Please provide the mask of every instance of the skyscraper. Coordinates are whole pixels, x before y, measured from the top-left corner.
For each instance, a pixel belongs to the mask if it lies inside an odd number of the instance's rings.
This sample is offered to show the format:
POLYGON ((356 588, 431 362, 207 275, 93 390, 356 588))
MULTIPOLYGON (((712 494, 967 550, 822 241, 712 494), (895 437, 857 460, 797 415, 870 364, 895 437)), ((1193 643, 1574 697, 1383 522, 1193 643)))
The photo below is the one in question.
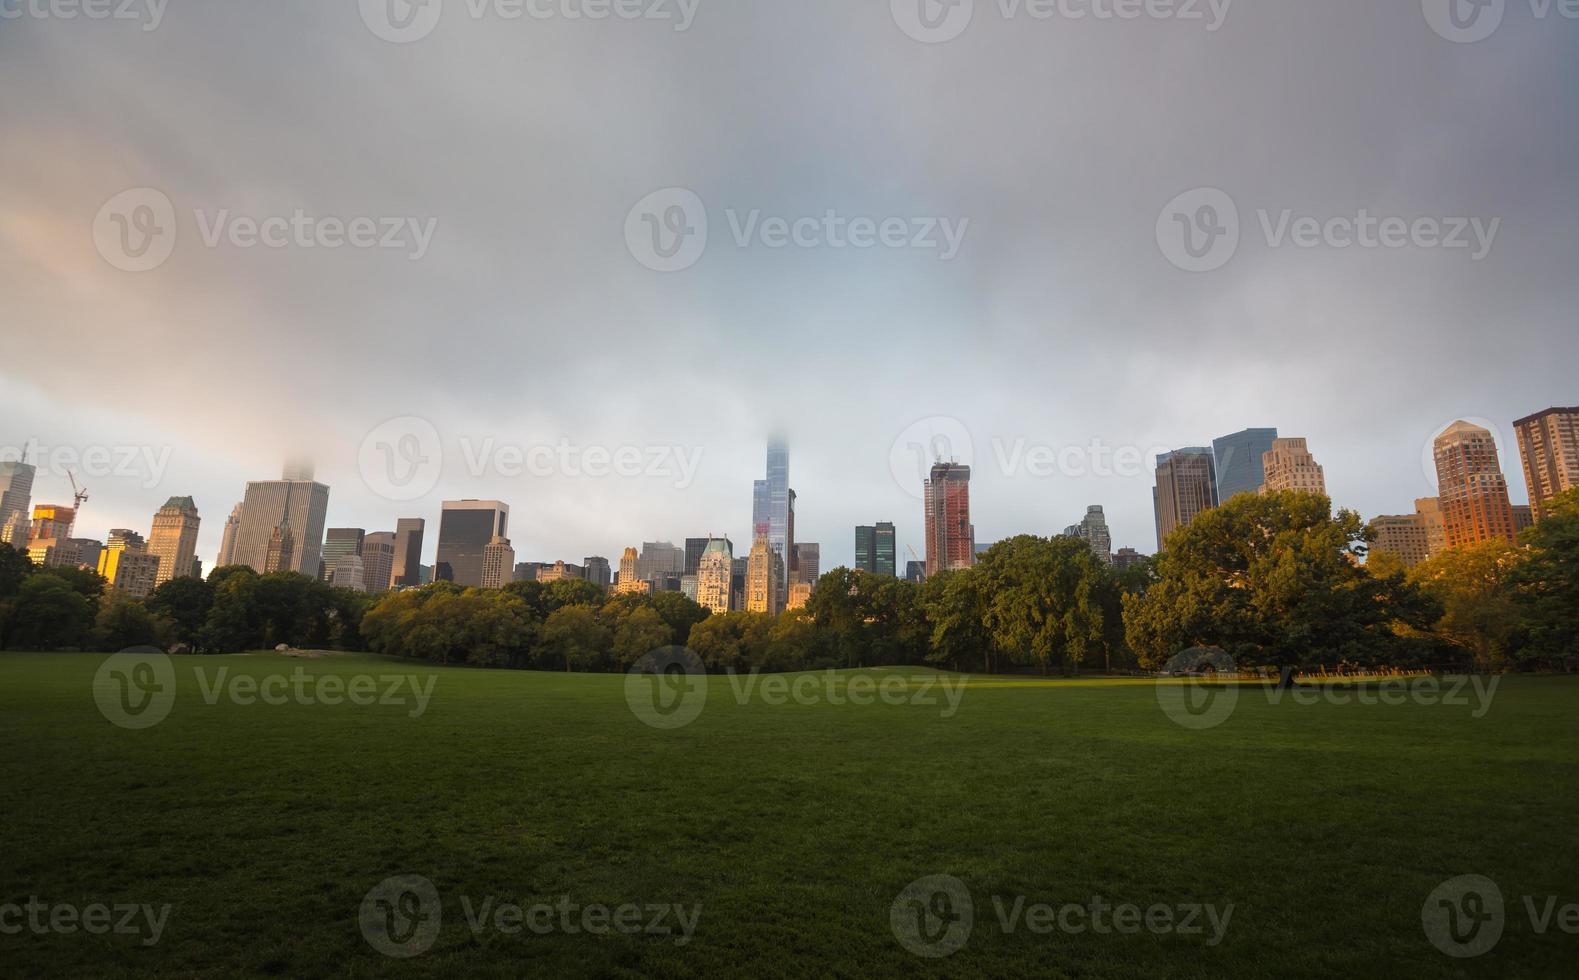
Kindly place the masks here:
POLYGON ((271 574, 290 571, 295 557, 295 535, 289 524, 288 513, 272 531, 262 570, 264 574, 271 574))
MULTIPOLYGON (((318 577, 330 490, 328 486, 308 480, 287 479, 273 481, 248 482, 235 538, 233 564, 249 566, 260 571, 265 569, 271 542, 281 525, 288 523, 293 538, 290 559, 285 570, 318 577)), ((303 472, 299 468, 289 471, 297 476, 303 472)))
POLYGON ((644 542, 637 565, 636 576, 641 579, 652 582, 654 591, 664 591, 669 577, 685 575, 686 555, 685 549, 677 547, 669 542, 644 542))
POLYGON ((398 588, 417 587, 421 585, 421 560, 425 531, 425 520, 420 518, 397 519, 395 534, 395 548, 391 586, 398 588))
POLYGON ((699 569, 701 558, 711 538, 704 537, 698 538, 694 537, 685 539, 685 555, 684 574, 696 574, 699 569))
POLYGON ((477 500, 445 501, 442 507, 434 578, 438 581, 449 581, 465 587, 482 587, 484 553, 494 538, 508 538, 509 506, 499 501, 477 500))
POLYGON ((27 520, 30 511, 32 490, 36 473, 36 467, 21 461, 0 462, 0 526, 9 526, 13 529, 5 542, 20 550, 26 548, 29 526, 27 520))
POLYGON ((330 528, 326 532, 321 555, 321 563, 323 567, 323 577, 325 581, 334 582, 336 569, 340 561, 348 556, 361 557, 366 531, 360 528, 330 528))
MULTIPOLYGON (((753 483, 753 539, 759 535, 766 535, 771 549, 779 556, 782 568, 787 571, 793 561, 793 544, 792 491, 789 485, 789 453, 786 441, 781 436, 775 435, 769 439, 766 461, 766 479, 753 483)), ((781 608, 787 596, 787 583, 781 574, 777 604, 781 608)))
POLYGON ((1104 507, 1092 504, 1088 509, 1085 517, 1080 524, 1074 525, 1066 529, 1065 536, 1076 538, 1084 541, 1096 557, 1108 564, 1113 564, 1110 530, 1105 519, 1104 507))
POLYGON ((134 532, 116 528, 110 532, 108 545, 99 553, 98 572, 112 587, 135 599, 145 599, 155 589, 160 567, 160 559, 147 551, 143 538, 134 532))
POLYGON ((815 585, 820 573, 820 544, 811 542, 796 542, 793 548, 797 573, 798 581, 815 585))
POLYGON ((154 516, 148 542, 148 552, 159 558, 160 564, 156 580, 156 586, 178 577, 191 577, 194 573, 195 553, 200 524, 199 514, 192 497, 170 497, 165 504, 154 516))
POLYGON ((728 613, 731 608, 732 579, 734 559, 731 542, 726 538, 713 538, 708 541, 698 564, 696 602, 714 613, 728 613))
POLYGON ((391 532, 368 533, 363 540, 361 552, 365 589, 372 594, 380 594, 389 590, 392 582, 397 535, 391 532))
MULTIPOLYGON (((1213 440, 1212 453, 1214 465, 1215 495, 1212 507, 1241 493, 1258 493, 1265 480, 1264 455, 1272 449, 1279 432, 1274 427, 1245 430, 1213 440)), ((1189 453, 1196 450, 1182 450, 1189 453)))
POLYGON ((1537 522, 1545 516, 1544 510, 1554 496, 1579 486, 1579 408, 1553 408, 1519 420, 1514 424, 1534 518, 1537 522))
MULTIPOLYGON (((496 534, 484 548, 482 558, 480 587, 490 589, 501 589, 512 580, 515 561, 515 552, 508 538, 496 534)), ((441 547, 444 539, 441 529, 441 547)))
POLYGON ((757 536, 749 555, 746 588, 746 610, 776 615, 784 610, 780 597, 784 568, 781 555, 773 549, 767 535, 757 536))
POLYGON ((363 561, 359 554, 345 554, 337 560, 329 580, 334 587, 360 592, 368 592, 363 561))
POLYGON ((586 580, 606 590, 610 586, 612 578, 610 562, 607 558, 599 556, 590 556, 583 559, 583 573, 586 580))
POLYGON ((652 591, 651 582, 640 578, 638 574, 639 557, 636 547, 627 547, 624 551, 620 562, 618 578, 615 588, 616 594, 647 593, 652 591))
POLYGON ((891 577, 895 575, 897 562, 895 526, 890 522, 880 522, 871 526, 861 526, 856 528, 854 569, 891 577))
POLYGON ((930 577, 942 571, 971 568, 975 560, 974 529, 971 519, 969 488, 971 469, 965 465, 940 460, 934 464, 924 487, 924 524, 926 540, 926 575, 930 577))
POLYGON ((215 567, 225 567, 235 564, 236 541, 238 532, 242 522, 243 504, 237 503, 228 517, 223 531, 219 555, 215 567))
MULTIPOLYGON (((1216 506, 1218 501, 1214 452, 1203 447, 1191 447, 1157 456, 1156 485, 1153 492, 1159 552, 1165 549, 1167 537, 1179 528, 1188 526, 1200 512, 1216 506)), ((1260 485, 1260 462, 1255 466, 1257 482, 1250 492, 1260 485)), ((1242 458, 1242 454, 1236 449, 1230 454, 1242 458)))
POLYGON ((1323 466, 1318 465, 1309 451, 1306 438, 1279 438, 1274 441, 1272 448, 1264 454, 1263 461, 1264 481, 1260 489, 1261 494, 1282 491, 1297 491, 1326 495, 1323 466))
POLYGON ((1435 439, 1434 452, 1447 547, 1452 548, 1496 538, 1516 540, 1514 517, 1494 438, 1487 429, 1458 420, 1435 439))

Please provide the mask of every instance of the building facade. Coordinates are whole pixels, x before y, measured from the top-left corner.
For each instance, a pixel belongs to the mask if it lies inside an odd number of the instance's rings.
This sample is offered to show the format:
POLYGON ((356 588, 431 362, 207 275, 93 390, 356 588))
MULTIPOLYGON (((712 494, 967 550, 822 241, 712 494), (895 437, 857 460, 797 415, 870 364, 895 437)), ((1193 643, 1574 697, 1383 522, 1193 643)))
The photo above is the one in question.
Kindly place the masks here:
POLYGON ((1447 548, 1451 548, 1497 538, 1513 541, 1516 537, 1514 516, 1494 437, 1487 429, 1460 420, 1449 426, 1434 442, 1434 453, 1447 548))
POLYGON ((1543 510, 1555 496, 1579 486, 1579 407, 1573 408, 1553 408, 1519 420, 1514 423, 1524 473, 1534 520, 1540 521, 1545 515, 1543 510))
POLYGON ((289 561, 284 570, 318 577, 330 490, 327 486, 310 480, 283 480, 248 482, 242 506, 239 525, 234 538, 234 553, 230 564, 245 565, 262 572, 266 569, 273 540, 284 525, 290 532, 289 561))
POLYGON ((1107 564, 1113 564, 1111 533, 1105 518, 1104 508, 1099 505, 1090 505, 1082 522, 1065 529, 1065 536, 1076 538, 1085 542, 1097 558, 1107 564))
MULTIPOLYGON (((753 541, 758 536, 766 535, 770 547, 778 556, 783 569, 788 570, 793 562, 793 494, 789 482, 789 452, 786 439, 776 435, 770 438, 767 449, 765 479, 753 484, 753 541)), ((787 583, 781 575, 779 583, 778 604, 781 608, 787 596, 787 583)))
MULTIPOLYGON (((1156 484, 1154 491, 1154 506, 1159 552, 1165 550, 1167 538, 1178 529, 1189 525, 1199 513, 1216 506, 1218 501, 1214 451, 1201 447, 1191 447, 1160 455, 1157 459, 1156 484)), ((1243 457, 1239 450, 1231 448, 1228 455, 1242 462, 1243 457)), ((1258 482, 1248 492, 1254 492, 1260 485, 1260 461, 1255 467, 1258 482)))
POLYGON ((200 523, 198 511, 192 497, 171 497, 154 516, 146 550, 160 559, 160 564, 156 585, 178 577, 191 577, 194 573, 196 547, 200 523))
POLYGON ((762 535, 757 537, 749 554, 746 587, 746 610, 776 615, 784 609, 780 597, 784 569, 781 555, 774 550, 768 536, 762 535))
POLYGON ((794 550, 797 581, 815 584, 820 575, 820 544, 809 542, 795 542, 794 550))
POLYGON ((322 576, 325 581, 333 582, 338 564, 347 557, 354 556, 360 559, 366 534, 366 530, 359 528, 330 528, 326 532, 321 552, 322 576))
POLYGON ((952 462, 939 461, 933 465, 924 487, 924 523, 926 539, 926 573, 929 577, 943 571, 971 568, 975 559, 974 528, 971 517, 969 487, 971 467, 952 462))
POLYGON ((216 567, 227 567, 235 564, 236 540, 237 534, 241 525, 244 504, 236 503, 223 529, 219 555, 216 561, 216 567))
POLYGON ((696 575, 696 603, 714 613, 728 613, 732 607, 732 583, 734 560, 732 545, 728 538, 714 538, 709 540, 699 560, 696 575))
POLYGON ((382 594, 391 588, 394 576, 394 566, 398 535, 393 532, 376 532, 365 535, 361 551, 365 589, 369 594, 382 594))
MULTIPOLYGON (((483 587, 485 552, 496 538, 508 538, 509 505, 493 500, 444 501, 442 507, 434 577, 440 581, 448 581, 464 587, 483 587)), ((507 567, 505 582, 510 580, 514 564, 513 556, 507 567)))
POLYGON ((395 533, 395 552, 393 562, 393 575, 390 585, 395 588, 417 587, 423 584, 421 560, 425 533, 425 520, 420 518, 397 519, 395 533))
POLYGON ((1214 470, 1214 506, 1242 493, 1258 493, 1265 482, 1264 462, 1265 454, 1273 449, 1279 431, 1274 428, 1249 429, 1213 440, 1211 452, 1214 470))
POLYGON ((583 559, 583 573, 586 580, 606 590, 611 586, 612 572, 610 564, 607 558, 599 556, 590 556, 583 559))
POLYGON ((1397 515, 1379 516, 1371 521, 1370 525, 1374 538, 1369 551, 1373 555, 1382 552, 1390 553, 1399 557, 1405 566, 1411 568, 1423 562, 1430 557, 1431 551, 1424 518, 1417 513, 1410 515, 1397 515))
POLYGON ((21 551, 27 546, 32 492, 37 470, 33 465, 20 461, 0 462, 0 526, 10 528, 0 539, 21 551))
POLYGON ((480 587, 487 589, 501 589, 513 580, 515 564, 515 552, 508 538, 496 535, 484 548, 482 558, 480 587))
POLYGON ((1317 463, 1310 452, 1305 438, 1277 438, 1263 459, 1264 482, 1260 488, 1262 494, 1284 491, 1295 491, 1327 495, 1323 467, 1317 463))

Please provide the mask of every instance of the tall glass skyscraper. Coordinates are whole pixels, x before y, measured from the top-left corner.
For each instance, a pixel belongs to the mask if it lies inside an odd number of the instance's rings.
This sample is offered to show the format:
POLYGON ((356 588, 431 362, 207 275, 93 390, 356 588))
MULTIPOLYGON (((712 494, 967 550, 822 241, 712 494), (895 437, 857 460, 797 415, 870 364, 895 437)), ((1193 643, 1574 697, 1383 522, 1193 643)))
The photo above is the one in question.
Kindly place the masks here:
POLYGON ((449 581, 465 587, 483 587, 485 551, 495 538, 503 538, 508 536, 509 506, 499 501, 464 500, 443 502, 442 506, 434 578, 439 581, 449 581))
POLYGON ((1274 428, 1249 429, 1213 440, 1213 452, 1216 482, 1217 502, 1225 503, 1240 493, 1258 493, 1265 480, 1263 461, 1264 454, 1271 451, 1279 431, 1274 428))
MULTIPOLYGON (((789 453, 786 441, 780 435, 769 439, 767 451, 766 479, 753 482, 753 536, 766 536, 770 550, 778 555, 782 567, 787 571, 792 567, 793 530, 792 503, 793 493, 789 486, 789 453)), ((780 575, 778 583, 780 593, 778 605, 781 609, 787 597, 787 575, 780 575)))

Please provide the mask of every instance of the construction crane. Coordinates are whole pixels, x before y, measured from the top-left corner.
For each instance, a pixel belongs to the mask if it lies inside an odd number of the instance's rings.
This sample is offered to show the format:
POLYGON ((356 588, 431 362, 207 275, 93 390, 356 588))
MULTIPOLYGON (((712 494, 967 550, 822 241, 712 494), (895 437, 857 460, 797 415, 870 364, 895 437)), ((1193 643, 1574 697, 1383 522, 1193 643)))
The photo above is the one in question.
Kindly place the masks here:
MULTIPOLYGON (((922 563, 913 546, 907 543, 906 545, 906 549, 910 557, 910 560, 916 563, 920 564, 922 563)), ((923 579, 924 577, 924 570, 923 572, 923 579)))
POLYGON ((77 483, 74 472, 68 469, 68 475, 74 494, 74 519, 73 524, 76 524, 76 518, 80 518, 82 506, 88 501, 89 496, 85 488, 80 488, 77 483))

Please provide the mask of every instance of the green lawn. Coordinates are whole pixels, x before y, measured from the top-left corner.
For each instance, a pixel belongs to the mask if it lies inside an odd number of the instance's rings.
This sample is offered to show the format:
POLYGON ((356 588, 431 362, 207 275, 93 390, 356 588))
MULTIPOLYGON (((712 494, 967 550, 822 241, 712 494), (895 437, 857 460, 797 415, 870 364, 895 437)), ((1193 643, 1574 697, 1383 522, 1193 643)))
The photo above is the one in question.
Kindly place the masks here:
MULTIPOLYGON (((1170 721, 1151 682, 978 679, 964 687, 955 713, 935 686, 932 704, 827 704, 815 675, 819 704, 739 702, 728 679, 713 678, 698 720, 674 731, 644 725, 627 706, 624 677, 451 670, 370 657, 176 657, 177 698, 167 720, 140 731, 113 726, 96 705, 92 684, 102 655, 0 655, 0 815, 4 828, 0 903, 171 905, 160 941, 146 947, 138 935, 0 934, 0 968, 6 976, 834 976, 1573 976, 1579 935, 1532 927, 1523 898, 1579 903, 1579 678, 1504 678, 1483 718, 1473 705, 1270 702, 1261 688, 1245 688, 1226 722, 1197 732, 1170 721), (693 936, 472 931, 462 901, 701 906, 693 936), (415 674, 433 695, 420 716, 406 687, 403 704, 207 704, 193 670, 263 678, 300 669, 309 677, 415 674), (995 907, 1026 903, 1233 907, 1219 945, 1205 934, 1004 931, 995 907), (1479 958, 1451 959, 1428 942, 1420 917, 1428 895, 1445 880, 1469 873, 1495 880, 1507 905, 1502 941, 1479 958), (397 961, 374 950, 358 924, 363 897, 385 878, 404 873, 431 879, 444 906, 438 939, 423 954, 397 961), (974 900, 974 924, 962 949, 943 959, 919 959, 896 940, 889 914, 902 888, 930 874, 958 877, 974 900)), ((917 679, 902 697, 919 693, 923 670, 860 672, 917 679)))

